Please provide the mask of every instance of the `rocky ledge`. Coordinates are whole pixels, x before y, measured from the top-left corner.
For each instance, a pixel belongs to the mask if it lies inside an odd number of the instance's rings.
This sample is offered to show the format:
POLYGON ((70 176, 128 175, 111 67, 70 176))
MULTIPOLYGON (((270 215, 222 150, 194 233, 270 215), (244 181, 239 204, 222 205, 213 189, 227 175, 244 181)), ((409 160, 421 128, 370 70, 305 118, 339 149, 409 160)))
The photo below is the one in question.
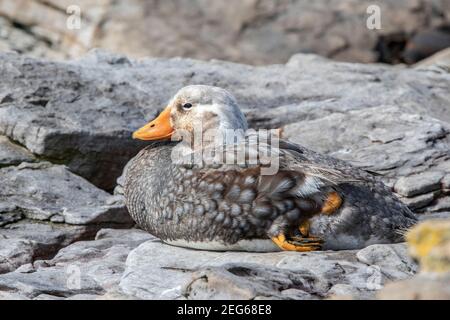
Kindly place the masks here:
MULTIPOLYGON (((54 62, 24 57, 16 54, 0 54, 0 184, 0 298, 57 299, 174 298, 178 299, 219 298, 272 299, 319 299, 335 297, 370 298, 383 297, 384 285, 397 280, 430 282, 422 272, 414 276, 419 268, 410 257, 406 244, 376 245, 353 251, 298 253, 287 252, 273 253, 205 252, 172 247, 135 228, 126 211, 116 180, 127 161, 144 145, 130 139, 131 132, 156 114, 180 87, 190 84, 206 84, 222 86, 234 93, 254 128, 280 128, 284 137, 314 149, 348 161, 374 173, 394 190, 422 219, 450 217, 450 91, 450 74, 447 67, 435 65, 414 68, 338 63, 312 55, 294 55, 287 64, 256 67, 220 61, 203 62, 186 59, 147 59, 136 61, 96 50, 78 61, 54 62)), ((446 254, 444 249, 435 254, 446 254)))
POLYGON ((0 276, 0 287, 3 291, 0 296, 31 299, 94 298, 101 299, 112 298, 169 299, 321 299, 335 294, 371 298, 387 281, 410 278, 415 272, 417 267, 408 256, 405 244, 387 245, 374 245, 358 251, 299 253, 290 252, 268 253, 215 252, 197 251, 169 246, 139 230, 122 230, 104 229, 99 232, 94 241, 79 241, 59 251, 53 259, 26 264, 14 271, 0 276))

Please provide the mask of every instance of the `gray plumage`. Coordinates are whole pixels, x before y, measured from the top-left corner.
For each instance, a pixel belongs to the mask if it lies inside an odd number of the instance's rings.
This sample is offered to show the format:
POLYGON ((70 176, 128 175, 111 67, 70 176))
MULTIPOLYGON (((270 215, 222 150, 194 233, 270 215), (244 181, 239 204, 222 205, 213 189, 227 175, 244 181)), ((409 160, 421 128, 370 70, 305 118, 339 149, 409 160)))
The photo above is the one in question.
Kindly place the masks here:
POLYGON ((210 241, 214 240, 232 244, 243 239, 266 239, 282 233, 294 234, 300 223, 309 219, 311 226, 310 233, 325 240, 324 249, 342 249, 359 248, 375 243, 390 243, 402 241, 401 230, 407 229, 416 222, 415 216, 384 184, 368 173, 336 159, 315 153, 297 144, 281 141, 279 148, 279 171, 274 175, 262 175, 258 165, 243 165, 197 166, 175 164, 171 162, 171 152, 176 142, 154 143, 141 151, 127 167, 124 190, 127 206, 131 215, 142 228, 163 240, 210 241), (329 192, 337 192, 344 200, 342 205, 335 213, 328 215, 319 213, 329 192))

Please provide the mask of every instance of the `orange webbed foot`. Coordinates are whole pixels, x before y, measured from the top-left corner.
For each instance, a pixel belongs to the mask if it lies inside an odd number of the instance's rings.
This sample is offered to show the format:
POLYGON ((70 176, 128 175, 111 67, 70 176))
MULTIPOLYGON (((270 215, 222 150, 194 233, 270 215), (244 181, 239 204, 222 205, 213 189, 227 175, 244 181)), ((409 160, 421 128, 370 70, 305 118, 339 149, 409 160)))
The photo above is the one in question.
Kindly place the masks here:
POLYGON ((320 238, 316 237, 294 237, 287 239, 284 234, 281 234, 272 238, 272 241, 279 246, 282 250, 287 251, 294 251, 301 252, 316 251, 321 250, 323 242, 320 238))

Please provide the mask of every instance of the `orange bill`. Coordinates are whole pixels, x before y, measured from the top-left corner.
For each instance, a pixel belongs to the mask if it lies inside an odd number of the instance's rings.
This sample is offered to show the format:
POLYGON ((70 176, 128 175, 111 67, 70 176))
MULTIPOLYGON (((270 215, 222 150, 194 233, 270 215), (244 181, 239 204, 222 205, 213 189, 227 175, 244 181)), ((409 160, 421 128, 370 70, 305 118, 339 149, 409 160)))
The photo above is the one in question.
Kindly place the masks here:
POLYGON ((133 133, 133 138, 143 140, 159 140, 168 139, 173 135, 174 130, 170 122, 170 114, 171 108, 167 106, 160 114, 157 118, 142 127, 133 133))

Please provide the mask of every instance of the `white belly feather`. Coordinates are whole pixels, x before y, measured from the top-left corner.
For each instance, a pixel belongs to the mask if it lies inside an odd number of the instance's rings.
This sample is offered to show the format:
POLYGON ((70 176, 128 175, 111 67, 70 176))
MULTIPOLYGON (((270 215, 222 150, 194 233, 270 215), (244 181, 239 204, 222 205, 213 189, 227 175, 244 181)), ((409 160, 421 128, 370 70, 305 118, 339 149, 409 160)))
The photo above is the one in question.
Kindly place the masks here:
POLYGON ((260 252, 269 252, 282 251, 274 242, 269 239, 253 239, 251 240, 241 240, 234 244, 225 244, 219 241, 197 241, 175 240, 168 240, 164 242, 170 245, 187 248, 197 249, 201 250, 222 251, 237 251, 260 252))

